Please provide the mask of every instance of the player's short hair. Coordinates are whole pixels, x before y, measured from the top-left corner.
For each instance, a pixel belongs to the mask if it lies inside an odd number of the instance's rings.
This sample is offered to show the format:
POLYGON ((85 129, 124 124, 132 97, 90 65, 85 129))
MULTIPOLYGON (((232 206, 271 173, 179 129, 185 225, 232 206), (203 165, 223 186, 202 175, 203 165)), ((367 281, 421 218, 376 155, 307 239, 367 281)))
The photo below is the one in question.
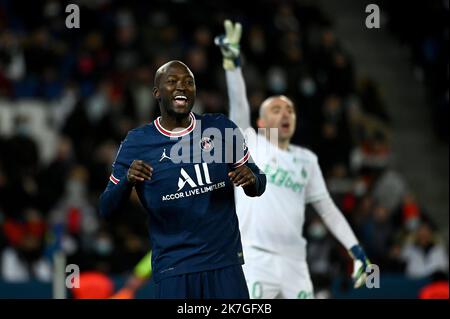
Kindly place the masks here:
POLYGON ((192 72, 186 64, 181 61, 177 60, 173 60, 166 63, 159 67, 155 74, 154 81, 154 85, 155 87, 159 87, 160 80, 162 75, 166 73, 169 68, 176 64, 180 65, 184 67, 185 67, 191 74, 193 78, 194 76, 192 72))
POLYGON ((260 118, 263 117, 265 110, 266 109, 268 104, 274 100, 277 99, 281 99, 285 101, 289 104, 295 109, 293 101, 291 99, 284 95, 274 95, 276 96, 271 96, 265 99, 261 104, 259 110, 259 116, 260 118))

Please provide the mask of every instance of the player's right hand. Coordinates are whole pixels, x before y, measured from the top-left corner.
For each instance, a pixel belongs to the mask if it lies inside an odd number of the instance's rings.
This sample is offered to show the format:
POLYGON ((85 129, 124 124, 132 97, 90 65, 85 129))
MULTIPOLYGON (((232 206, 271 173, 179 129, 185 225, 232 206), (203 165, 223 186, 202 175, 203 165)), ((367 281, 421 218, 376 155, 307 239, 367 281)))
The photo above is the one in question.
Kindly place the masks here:
POLYGON ((128 181, 134 184, 134 183, 138 182, 142 182, 146 180, 150 180, 152 176, 153 170, 153 168, 148 164, 141 160, 134 160, 131 165, 128 171, 127 176, 128 181))
POLYGON ((255 184, 256 182, 256 178, 252 170, 245 165, 243 165, 228 173, 228 175, 232 183, 237 187, 241 186, 244 187, 250 186, 255 184))

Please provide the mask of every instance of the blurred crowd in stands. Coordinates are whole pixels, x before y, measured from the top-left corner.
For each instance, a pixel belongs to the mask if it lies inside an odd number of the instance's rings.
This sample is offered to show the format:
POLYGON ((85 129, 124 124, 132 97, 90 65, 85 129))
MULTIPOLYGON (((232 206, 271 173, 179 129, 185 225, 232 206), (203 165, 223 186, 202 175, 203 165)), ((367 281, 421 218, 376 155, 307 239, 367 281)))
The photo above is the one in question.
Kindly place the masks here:
MULTIPOLYGON (((225 81, 220 52, 213 44, 214 36, 223 33, 223 20, 230 17, 243 23, 243 67, 254 121, 261 101, 270 94, 286 94, 295 101, 298 115, 297 129, 293 142, 309 148, 317 153, 331 194, 351 224, 370 258, 384 272, 402 273, 411 278, 423 278, 439 272, 448 273, 448 255, 446 246, 424 203, 417 202, 415 193, 390 163, 392 123, 378 83, 368 78, 356 78, 352 59, 335 36, 332 23, 312 1, 206 1, 120 1, 106 0, 78 1, 81 13, 81 29, 65 28, 65 2, 53 0, 0 0, 0 281, 21 282, 33 279, 51 281, 53 252, 62 248, 68 256, 68 262, 78 264, 83 270, 94 269, 110 274, 125 274, 149 250, 146 217, 135 194, 122 213, 107 221, 98 218, 98 198, 107 183, 118 146, 128 130, 153 120, 160 114, 152 94, 154 72, 158 66, 171 59, 184 60, 195 74, 198 93, 194 112, 227 112, 225 81), (24 102, 31 109, 41 107, 45 115, 40 125, 54 137, 38 144, 39 131, 32 112, 15 112, 24 102), (10 119, 8 129, 2 117, 10 119)), ((437 133, 448 142, 447 120, 448 108, 447 65, 448 41, 443 42, 443 23, 449 9, 441 2, 414 1, 416 14, 430 13, 435 24, 404 24, 405 15, 396 2, 386 1, 392 31, 411 48, 417 66, 429 91, 430 100, 423 110, 435 114, 437 133)), ((304 233, 307 238, 310 268, 317 289, 326 288, 336 276, 349 274, 351 263, 342 247, 331 236, 315 213, 308 212, 304 233)))
POLYGON ((400 1, 383 0, 379 4, 387 14, 389 28, 405 47, 409 48, 414 66, 416 78, 423 83, 426 89, 427 101, 427 112, 431 111, 436 136, 448 143, 448 136, 449 97, 448 76, 449 28, 447 22, 449 14, 449 0, 442 0, 429 2, 418 0, 408 1, 407 11, 400 1))

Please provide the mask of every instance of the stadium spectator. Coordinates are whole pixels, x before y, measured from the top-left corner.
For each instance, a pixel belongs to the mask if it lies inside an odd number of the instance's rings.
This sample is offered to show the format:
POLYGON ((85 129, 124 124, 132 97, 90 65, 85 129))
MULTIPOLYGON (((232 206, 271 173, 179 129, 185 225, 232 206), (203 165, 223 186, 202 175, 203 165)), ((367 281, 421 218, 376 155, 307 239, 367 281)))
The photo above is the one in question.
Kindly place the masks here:
POLYGON ((413 278, 421 278, 430 276, 435 272, 441 271, 448 274, 449 260, 448 254, 444 245, 439 240, 429 223, 423 221, 418 227, 411 242, 407 242, 403 248, 399 257, 406 262, 406 275, 413 278))

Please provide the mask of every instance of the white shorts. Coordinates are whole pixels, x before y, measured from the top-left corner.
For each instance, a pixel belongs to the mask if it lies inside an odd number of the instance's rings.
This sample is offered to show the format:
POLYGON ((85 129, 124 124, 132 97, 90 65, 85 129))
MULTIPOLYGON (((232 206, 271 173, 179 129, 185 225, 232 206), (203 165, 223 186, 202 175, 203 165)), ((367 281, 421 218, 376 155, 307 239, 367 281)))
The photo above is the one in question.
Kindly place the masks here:
POLYGON ((293 259, 255 248, 251 247, 244 247, 244 254, 245 263, 243 267, 244 272, 251 299, 312 299, 314 296, 313 291, 313 287, 306 262, 293 259))

